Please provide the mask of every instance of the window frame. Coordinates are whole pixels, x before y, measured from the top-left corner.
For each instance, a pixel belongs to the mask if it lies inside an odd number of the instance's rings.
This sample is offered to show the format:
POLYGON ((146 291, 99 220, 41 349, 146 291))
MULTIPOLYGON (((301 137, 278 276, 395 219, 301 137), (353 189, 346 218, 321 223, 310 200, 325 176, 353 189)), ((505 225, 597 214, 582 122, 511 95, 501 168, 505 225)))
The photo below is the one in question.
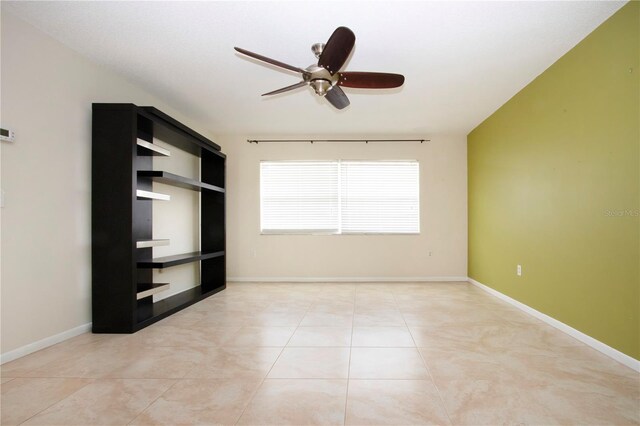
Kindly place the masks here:
POLYGON ((258 193, 259 201, 259 222, 260 235, 305 235, 328 236, 360 236, 365 235, 376 236, 390 235, 405 236, 417 236, 421 235, 421 224, 422 216, 420 182, 420 161, 416 159, 359 159, 355 160, 347 159, 326 159, 324 160, 260 160, 259 165, 259 189, 258 193), (344 232, 342 229, 342 162, 391 163, 397 163, 401 162, 412 163, 416 163, 417 167, 417 205, 418 211, 417 230, 414 232, 356 232, 352 231, 344 232), (338 226, 336 231, 310 230, 264 230, 263 225, 262 170, 262 163, 306 163, 304 162, 313 163, 323 162, 330 163, 337 163, 338 177, 338 226))

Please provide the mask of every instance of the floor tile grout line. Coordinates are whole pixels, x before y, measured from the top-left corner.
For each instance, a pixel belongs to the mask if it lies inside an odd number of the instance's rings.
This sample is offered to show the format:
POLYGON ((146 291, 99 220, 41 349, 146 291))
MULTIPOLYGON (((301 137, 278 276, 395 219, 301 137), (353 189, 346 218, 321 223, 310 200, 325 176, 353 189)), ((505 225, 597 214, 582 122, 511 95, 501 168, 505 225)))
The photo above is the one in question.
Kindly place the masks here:
MULTIPOLYGON (((412 332, 406 321, 404 314, 401 310, 401 316, 402 316, 408 331, 414 343, 417 352, 420 357, 432 383, 435 388, 442 407, 446 415, 450 425, 454 424, 452 421, 448 411, 441 393, 426 361, 416 342, 412 332)), ((394 301, 396 297, 394 292, 394 301)))
POLYGON ((258 392, 263 385, 269 374, 275 365, 282 354, 282 353, 287 346, 283 346, 280 352, 269 369, 261 380, 259 384, 254 391, 248 401, 243 408, 242 412, 239 415, 233 425, 237 425, 244 414, 247 408, 248 408, 258 392))
MULTIPOLYGON (((50 365, 60 361, 55 359, 44 363, 33 370, 37 371, 46 368, 50 365)), ((87 346, 94 346, 101 342, 99 341, 94 341, 86 343, 79 345, 82 347, 87 346)), ((40 351, 47 351, 49 349, 56 347, 56 346, 60 348, 65 343, 64 341, 56 344, 49 348, 44 348, 40 351)), ((20 376, 12 378, 49 378, 48 376, 41 376, 43 377, 35 376, 20 376)), ((33 353, 26 356, 35 356, 39 351, 33 353)), ((19 361, 19 359, 12 361, 14 362, 19 361)), ((56 377, 51 377, 52 379, 56 377)), ((73 355, 70 356, 73 357, 73 355)))
POLYGON ((439 388, 431 372, 427 362, 421 351, 418 349, 419 356, 420 356, 424 364, 426 369, 439 397, 441 405, 447 416, 450 425, 454 424, 451 419, 450 415, 439 388))
POLYGON ((346 425, 347 418, 348 400, 349 395, 350 373, 351 364, 353 349, 353 337, 355 325, 355 317, 357 294, 357 288, 358 287, 354 286, 354 290, 353 303, 354 306, 352 315, 351 332, 351 337, 349 351, 349 360, 347 372, 347 377, 345 399, 345 404, 343 421, 343 425, 346 425))
MULTIPOLYGON (((156 398, 152 401, 143 409, 130 420, 126 425, 130 425, 139 417, 150 407, 157 401, 165 394, 168 392, 182 380, 186 380, 183 378, 179 379, 171 379, 175 381, 163 392, 156 398)), ((189 373, 185 373, 185 375, 187 374, 189 373)))
POLYGON ((248 399, 241 412, 234 423, 234 425, 237 425, 247 409, 255 397, 257 393, 262 386, 266 378, 266 376, 259 382, 261 383, 257 386, 248 399))
POLYGON ((53 406, 70 397, 84 388, 90 384, 92 384, 95 379, 86 379, 90 381, 89 382, 79 388, 75 391, 61 399, 57 401, 56 401, 39 411, 23 421, 18 424, 24 424, 53 406))
MULTIPOLYGON (((404 382, 431 382, 431 377, 423 377, 416 378, 380 377, 354 377, 349 380, 356 381, 387 381, 391 382, 395 381, 404 382)), ((318 377, 310 376, 308 377, 276 377, 267 379, 270 381, 295 381, 299 380, 306 381, 345 381, 349 379, 342 377, 318 377)), ((208 379, 204 378, 202 379, 173 379, 176 380, 189 380, 212 381, 219 381, 232 380, 234 379, 222 378, 214 378, 208 379)), ((249 380, 252 378, 245 378, 244 380, 249 380)), ((258 380, 258 377, 253 379, 258 380)))
MULTIPOLYGON (((277 377, 267 379, 271 381, 285 380, 289 381, 300 380, 318 380, 341 381, 351 380, 358 381, 417 381, 415 382, 424 381, 428 381, 431 379, 426 377, 418 378, 404 378, 382 377, 355 377, 350 379, 343 377, 313 377, 277 377)), ((225 380, 223 379, 200 379, 203 380, 225 380)), ((193 380, 199 380, 198 378, 193 380)))
POLYGON ((298 324, 289 338, 283 347, 273 363, 251 396, 248 400, 247 404, 244 406, 242 411, 233 425, 237 425, 257 394, 260 389, 263 385, 270 373, 276 364, 289 343, 297 331, 300 325, 310 308, 312 304, 310 304, 307 308, 304 315, 301 318, 298 324))

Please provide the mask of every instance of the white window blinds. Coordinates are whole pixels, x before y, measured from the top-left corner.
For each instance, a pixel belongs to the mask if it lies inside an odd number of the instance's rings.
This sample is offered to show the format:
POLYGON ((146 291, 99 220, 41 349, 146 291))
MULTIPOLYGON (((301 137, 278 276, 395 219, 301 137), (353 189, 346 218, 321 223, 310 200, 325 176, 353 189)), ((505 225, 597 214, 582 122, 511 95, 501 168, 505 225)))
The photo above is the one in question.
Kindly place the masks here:
POLYGON ((261 165, 260 191, 261 203, 261 231, 265 233, 419 233, 419 166, 417 161, 263 161, 261 165))
POLYGON ((338 181, 338 162, 334 161, 320 162, 261 162, 261 227, 263 233, 337 233, 339 228, 338 219, 339 200, 338 181))
POLYGON ((417 161, 342 161, 341 166, 341 233, 419 233, 419 167, 417 161))

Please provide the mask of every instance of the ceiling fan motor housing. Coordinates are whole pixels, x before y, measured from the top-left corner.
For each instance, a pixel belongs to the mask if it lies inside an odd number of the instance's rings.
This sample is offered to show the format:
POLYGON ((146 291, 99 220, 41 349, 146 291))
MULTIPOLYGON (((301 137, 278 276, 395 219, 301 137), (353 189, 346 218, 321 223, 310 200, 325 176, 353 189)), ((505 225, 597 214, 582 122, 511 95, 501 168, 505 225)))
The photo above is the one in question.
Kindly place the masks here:
POLYGON ((317 95, 324 96, 334 85, 338 83, 339 78, 338 74, 331 75, 329 71, 314 64, 306 68, 307 74, 303 75, 303 79, 312 87, 317 95))
POLYGON ((324 79, 316 79, 311 82, 311 85, 318 96, 324 96, 327 92, 329 90, 333 87, 332 86, 330 82, 324 79))

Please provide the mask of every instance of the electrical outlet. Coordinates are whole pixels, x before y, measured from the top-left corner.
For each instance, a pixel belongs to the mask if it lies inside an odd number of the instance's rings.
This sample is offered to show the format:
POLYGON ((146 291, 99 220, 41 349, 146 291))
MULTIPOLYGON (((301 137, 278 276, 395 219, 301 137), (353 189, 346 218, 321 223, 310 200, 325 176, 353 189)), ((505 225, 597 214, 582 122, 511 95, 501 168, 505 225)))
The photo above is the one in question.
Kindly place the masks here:
POLYGON ((522 276, 522 267, 519 263, 517 266, 517 274, 518 276, 522 276))
POLYGON ((0 128, 0 140, 10 142, 14 142, 15 140, 15 132, 8 129, 0 128))

